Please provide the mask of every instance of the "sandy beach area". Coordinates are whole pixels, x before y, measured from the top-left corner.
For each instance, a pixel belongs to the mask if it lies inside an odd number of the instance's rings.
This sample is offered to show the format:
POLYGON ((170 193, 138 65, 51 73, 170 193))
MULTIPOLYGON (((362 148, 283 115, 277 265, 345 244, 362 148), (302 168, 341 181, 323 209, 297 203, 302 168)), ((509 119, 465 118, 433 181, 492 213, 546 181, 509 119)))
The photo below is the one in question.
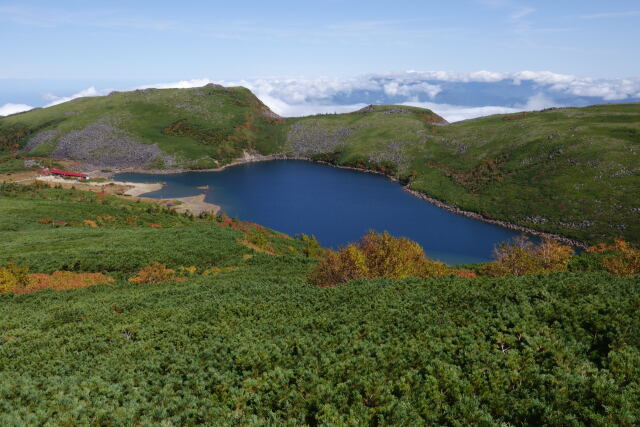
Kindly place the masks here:
MULTIPOLYGON (((199 194, 201 195, 171 199, 182 203, 174 208, 177 212, 188 211, 196 215, 198 215, 203 212, 212 212, 216 214, 220 211, 221 207, 217 205, 211 203, 205 202, 206 194, 199 194)), ((168 198, 163 200, 169 200, 168 198)))
POLYGON ((163 183, 139 183, 120 181, 91 182, 67 179, 49 175, 44 176, 39 176, 34 179, 37 181, 61 184, 65 187, 70 186, 74 186, 79 189, 83 189, 104 191, 110 194, 122 194, 135 197, 139 196, 143 194, 159 190, 163 187, 163 183))
POLYGON ((122 195, 132 197, 141 198, 147 201, 171 205, 177 212, 190 212, 196 216, 203 212, 212 212, 216 214, 221 210, 220 206, 211 203, 205 202, 205 194, 190 197, 158 199, 160 198, 147 198, 142 195, 159 190, 163 187, 163 183, 138 183, 122 181, 86 182, 61 178, 53 176, 40 176, 34 179, 43 182, 60 184, 64 187, 74 187, 81 190, 100 191, 104 191, 109 194, 122 195), (179 204, 171 202, 180 202, 179 204))

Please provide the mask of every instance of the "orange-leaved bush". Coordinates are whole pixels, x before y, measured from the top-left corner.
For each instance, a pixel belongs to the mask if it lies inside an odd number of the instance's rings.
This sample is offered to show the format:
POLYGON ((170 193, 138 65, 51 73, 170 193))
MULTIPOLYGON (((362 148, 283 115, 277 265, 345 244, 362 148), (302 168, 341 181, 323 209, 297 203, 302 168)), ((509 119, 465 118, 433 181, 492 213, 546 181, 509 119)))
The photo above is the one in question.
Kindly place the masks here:
POLYGON ((501 243, 494 251, 495 261, 485 264, 480 270, 481 274, 496 277, 512 275, 519 276, 530 274, 548 273, 566 270, 568 264, 574 252, 570 246, 562 244, 556 240, 546 238, 537 245, 532 242, 525 236, 515 237, 512 242, 501 243))
POLYGON ((114 283, 114 279, 101 273, 79 273, 67 271, 56 271, 51 274, 47 274, 39 273, 29 274, 29 286, 15 293, 25 293, 34 292, 45 289, 60 290, 74 289, 102 284, 114 283))
POLYGON ((187 279, 177 276, 175 270, 167 268, 163 263, 156 262, 142 268, 137 274, 137 275, 129 279, 129 282, 139 284, 153 284, 171 281, 182 281, 187 279))
POLYGON ((451 270, 444 264, 427 258, 422 248, 417 243, 405 238, 396 238, 387 233, 378 233, 371 231, 358 242, 347 246, 337 251, 327 250, 319 261, 309 273, 307 281, 318 286, 330 286, 345 283, 351 280, 362 278, 368 279, 382 277, 393 279, 399 279, 411 276, 416 277, 436 277, 451 274, 451 270))
POLYGON ((328 250, 311 271, 309 272, 308 279, 310 283, 320 286, 330 286, 347 282, 359 278, 367 277, 369 272, 364 254, 356 245, 352 244, 337 251, 328 250))

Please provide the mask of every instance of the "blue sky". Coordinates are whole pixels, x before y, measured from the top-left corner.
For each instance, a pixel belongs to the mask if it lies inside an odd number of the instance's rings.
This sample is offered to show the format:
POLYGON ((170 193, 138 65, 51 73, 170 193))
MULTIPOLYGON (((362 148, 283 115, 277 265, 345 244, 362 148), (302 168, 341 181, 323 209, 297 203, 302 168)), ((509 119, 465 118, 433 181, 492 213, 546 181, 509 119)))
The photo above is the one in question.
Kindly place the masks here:
POLYGON ((3 49, 0 77, 83 79, 164 80, 209 76, 228 79, 267 75, 350 75, 372 72, 414 69, 467 72, 485 69, 495 71, 544 70, 593 77, 626 77, 640 74, 640 57, 636 52, 640 39, 640 2, 619 0, 607 2, 583 0, 543 1, 487 0, 434 1, 378 0, 356 1, 332 0, 310 2, 302 1, 36 1, 0 1, 0 33, 3 49))
POLYGON ((413 1, 402 0, 255 1, 8 1, 0 0, 0 39, 3 45, 0 60, 0 103, 18 103, 40 106, 58 97, 71 95, 91 87, 123 89, 162 82, 198 79, 233 82, 265 78, 344 79, 375 73, 440 70, 468 74, 482 70, 510 73, 526 70, 545 71, 582 78, 617 79, 640 76, 640 56, 636 53, 640 39, 640 2, 627 0, 605 2, 585 0, 505 0, 413 1))

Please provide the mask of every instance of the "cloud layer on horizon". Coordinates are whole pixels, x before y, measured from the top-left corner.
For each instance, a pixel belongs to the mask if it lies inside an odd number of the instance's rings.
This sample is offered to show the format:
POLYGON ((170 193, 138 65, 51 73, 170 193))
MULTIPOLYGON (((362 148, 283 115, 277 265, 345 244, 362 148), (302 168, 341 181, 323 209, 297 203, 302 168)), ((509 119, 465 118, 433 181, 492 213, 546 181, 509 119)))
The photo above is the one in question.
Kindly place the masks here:
MULTIPOLYGON (((578 106, 610 102, 627 102, 640 101, 640 78, 616 79, 595 79, 548 72, 523 71, 510 73, 483 71, 468 73, 457 73, 442 71, 407 71, 371 74, 347 78, 259 78, 247 80, 229 81, 204 78, 146 85, 137 88, 184 88, 199 87, 209 83, 215 83, 227 86, 244 86, 251 90, 275 112, 283 116, 297 116, 313 114, 353 111, 373 103, 390 103, 420 106, 431 109, 451 122, 492 114, 566 106, 578 106)), ((97 89, 93 86, 69 96, 61 97, 49 94, 44 98, 48 102, 45 107, 59 104, 82 96, 99 96, 108 94, 112 89, 97 89)), ((30 109, 26 104, 7 104, 0 108, 0 116, 30 109)))
POLYGON ((30 110, 34 108, 34 107, 24 104, 18 104, 8 103, 0 106, 0 116, 5 116, 22 112, 30 110))

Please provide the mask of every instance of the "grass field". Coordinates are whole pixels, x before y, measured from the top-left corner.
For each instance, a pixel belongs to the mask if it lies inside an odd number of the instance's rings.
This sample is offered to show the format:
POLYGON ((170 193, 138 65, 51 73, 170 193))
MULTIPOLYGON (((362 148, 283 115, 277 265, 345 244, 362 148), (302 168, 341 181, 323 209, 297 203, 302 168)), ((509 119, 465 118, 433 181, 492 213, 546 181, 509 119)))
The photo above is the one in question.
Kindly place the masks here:
POLYGON ((0 425, 156 424, 357 425, 368 424, 590 424, 633 425, 640 422, 640 318, 637 313, 640 296, 640 276, 618 278, 602 272, 572 272, 509 278, 360 280, 329 289, 310 286, 304 277, 315 261, 305 257, 301 241, 264 230, 255 238, 239 222, 177 215, 155 205, 71 190, 5 185, 0 190, 0 266, 10 259, 38 274, 57 270, 103 273, 114 279, 113 283, 72 290, 0 295, 0 425), (128 281, 140 267, 159 261, 178 271, 185 280, 151 284, 133 284, 128 281))

